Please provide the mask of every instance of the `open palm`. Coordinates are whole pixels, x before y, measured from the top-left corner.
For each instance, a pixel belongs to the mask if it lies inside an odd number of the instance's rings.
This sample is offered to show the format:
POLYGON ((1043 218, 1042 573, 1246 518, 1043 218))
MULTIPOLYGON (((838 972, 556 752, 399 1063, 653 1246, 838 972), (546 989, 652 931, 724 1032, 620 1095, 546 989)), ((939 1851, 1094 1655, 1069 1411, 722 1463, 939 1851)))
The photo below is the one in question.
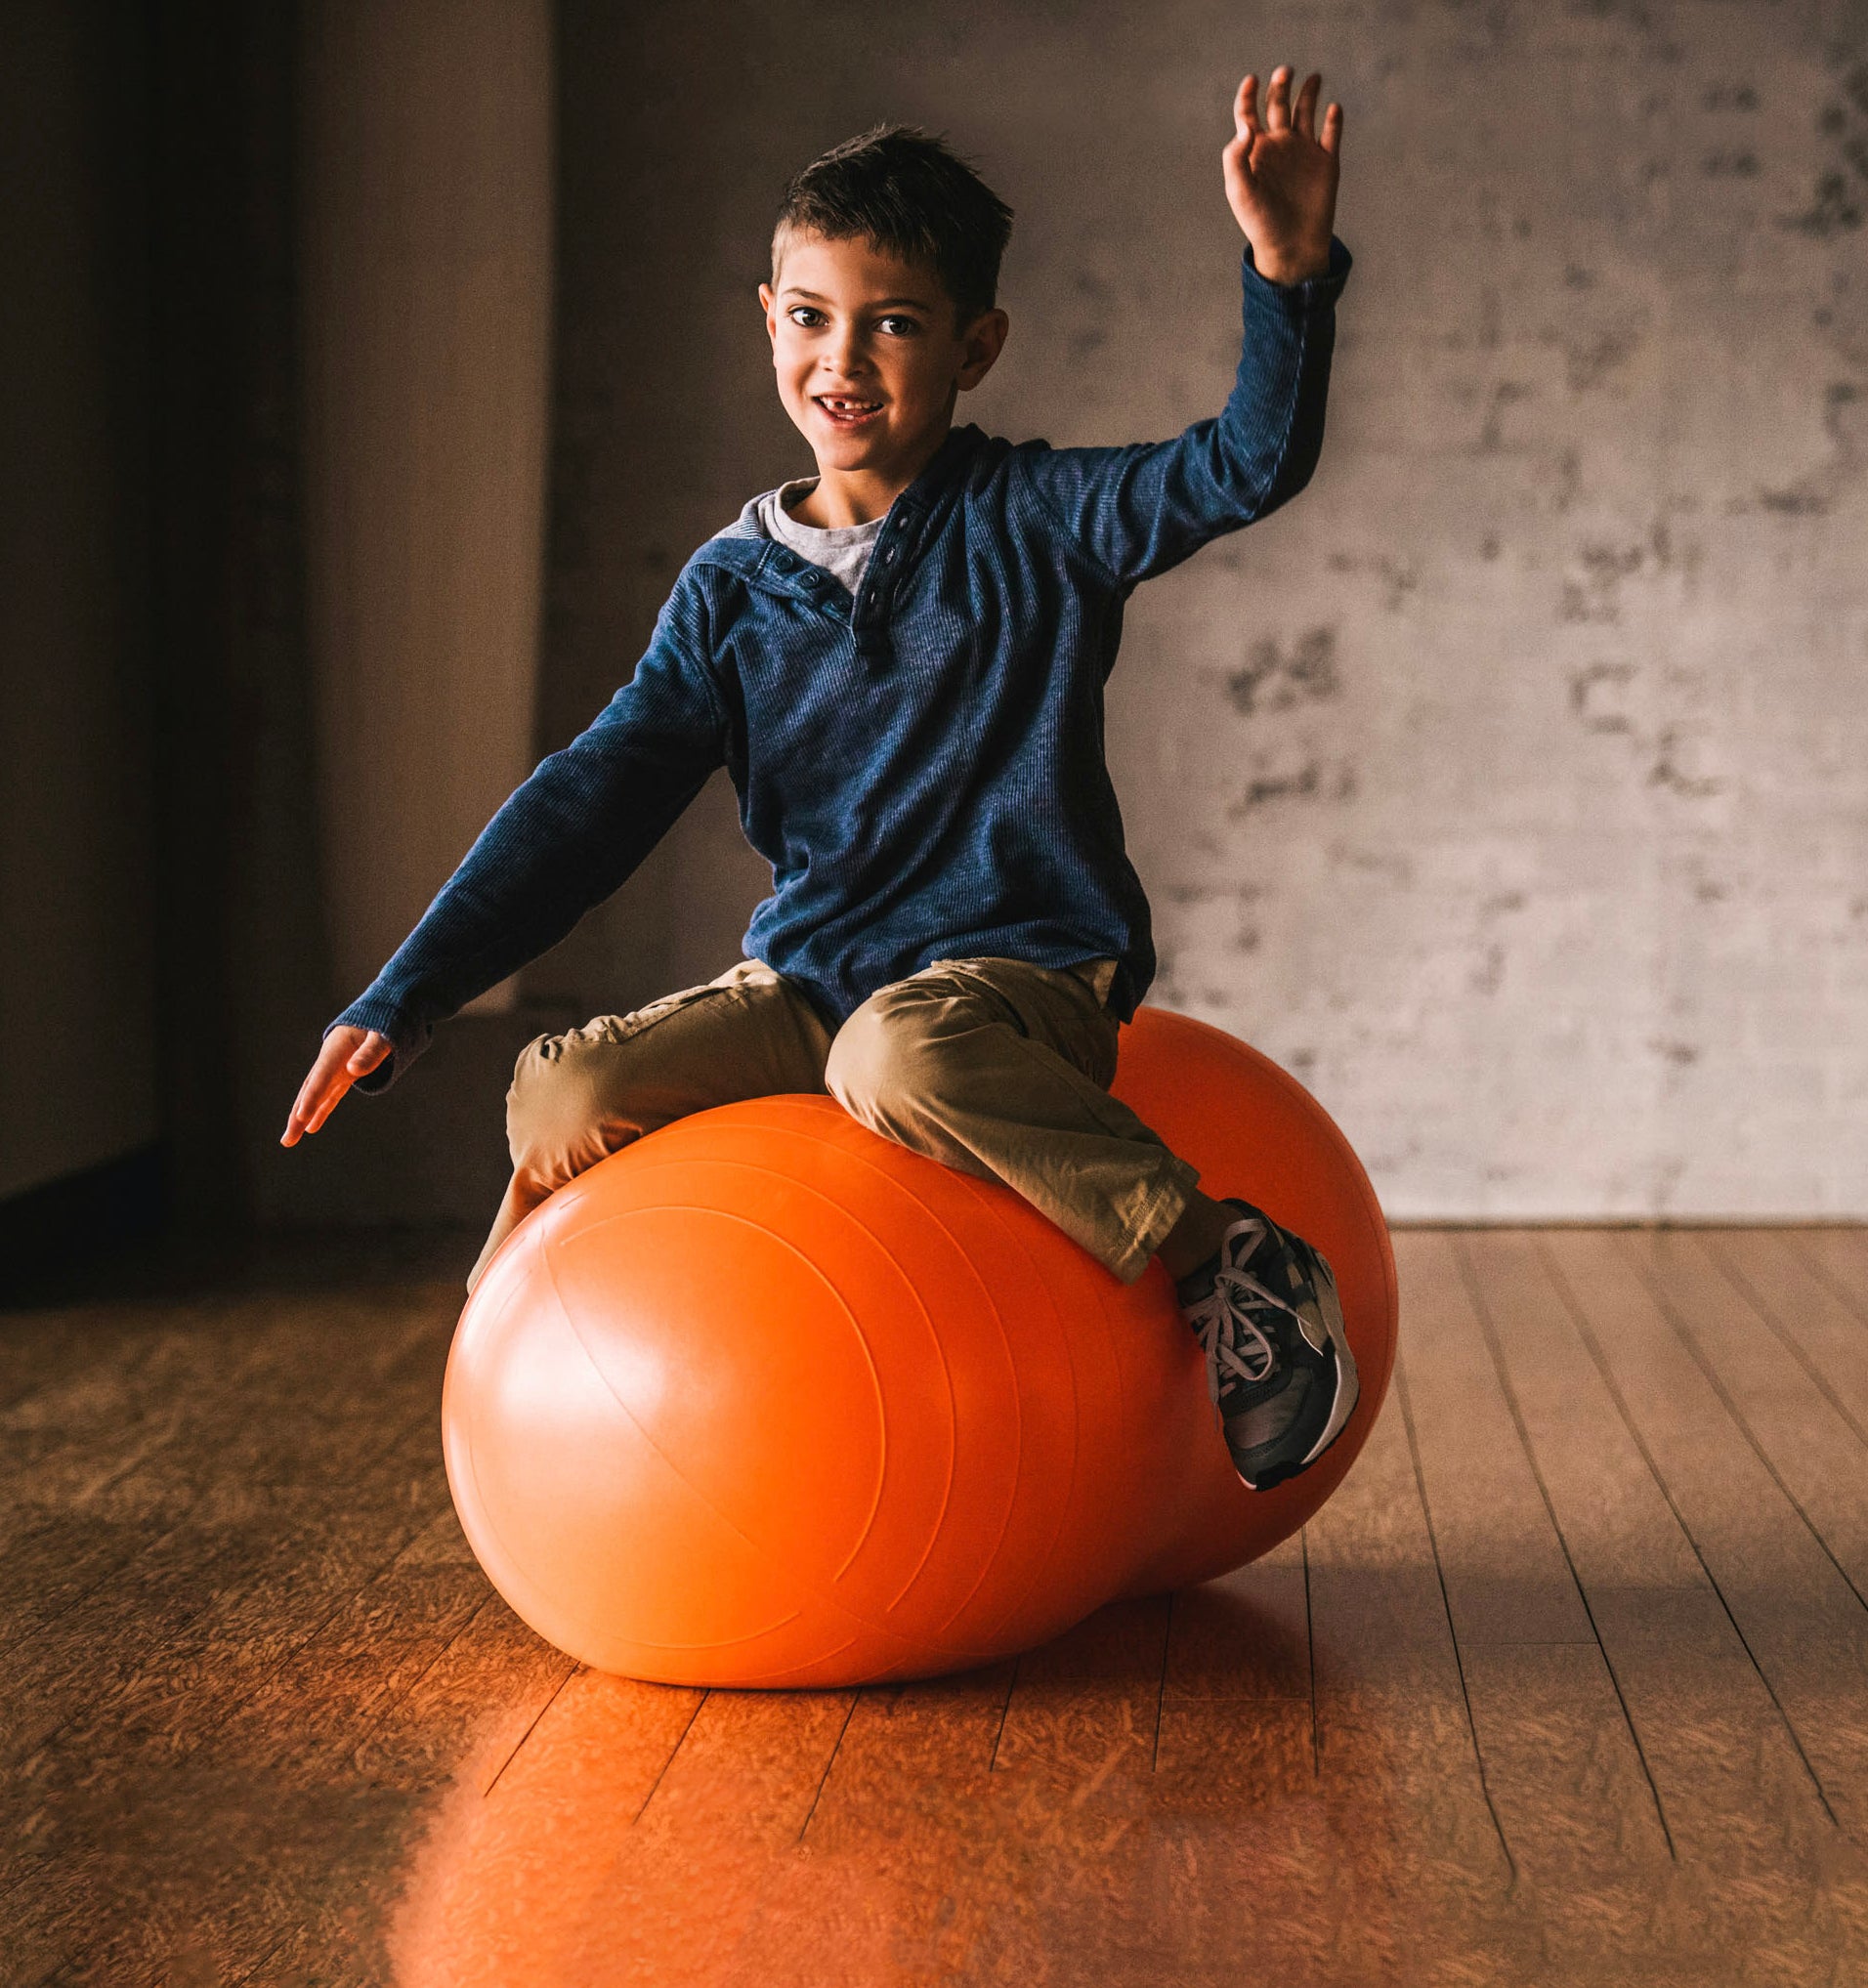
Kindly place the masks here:
POLYGON ((1289 96, 1294 70, 1282 63, 1271 75, 1260 121, 1256 73, 1245 75, 1234 102, 1235 137, 1222 149, 1222 167, 1228 203, 1252 246, 1254 267, 1269 279, 1290 284, 1327 270, 1338 180, 1342 112, 1338 103, 1327 106, 1320 141, 1316 132, 1316 106, 1322 78, 1314 72, 1303 82, 1294 108, 1289 96))

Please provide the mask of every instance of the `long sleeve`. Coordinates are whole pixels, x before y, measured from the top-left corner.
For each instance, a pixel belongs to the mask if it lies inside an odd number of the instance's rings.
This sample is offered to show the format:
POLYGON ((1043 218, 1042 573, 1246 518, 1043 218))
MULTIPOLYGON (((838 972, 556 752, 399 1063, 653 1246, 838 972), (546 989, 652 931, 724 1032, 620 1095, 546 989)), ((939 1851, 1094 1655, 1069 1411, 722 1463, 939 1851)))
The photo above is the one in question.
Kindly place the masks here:
POLYGON ((499 808, 405 940, 367 990, 330 1023, 377 1030, 391 1040, 395 1052, 355 1086, 367 1093, 386 1089, 430 1041, 435 1025, 565 937, 587 910, 614 893, 661 838, 725 757, 726 728, 716 688, 675 630, 679 582, 632 677, 580 736, 544 759, 499 808))
POLYGON ((1274 283, 1256 272, 1249 242, 1242 259, 1244 343, 1233 388, 1220 415, 1197 421, 1169 441, 1117 446, 1054 448, 1040 443, 1019 449, 1022 469, 1066 533, 1124 590, 1177 565, 1212 538, 1268 514, 1305 486, 1320 455, 1335 328, 1335 305, 1353 263, 1347 248, 1333 235, 1327 272, 1292 286, 1274 283))

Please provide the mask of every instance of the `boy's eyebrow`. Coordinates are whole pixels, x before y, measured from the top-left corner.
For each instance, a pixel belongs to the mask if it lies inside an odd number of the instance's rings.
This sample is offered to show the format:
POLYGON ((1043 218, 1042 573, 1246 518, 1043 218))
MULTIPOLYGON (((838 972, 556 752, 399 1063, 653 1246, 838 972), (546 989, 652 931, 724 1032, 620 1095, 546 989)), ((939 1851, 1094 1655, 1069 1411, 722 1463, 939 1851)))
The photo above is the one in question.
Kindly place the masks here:
MULTIPOLYGON (((903 304, 928 310, 934 308, 928 299, 912 296, 893 296, 872 301, 872 308, 903 304)), ((796 285, 785 285, 780 295, 793 295, 815 302, 827 302, 831 300, 796 285)))

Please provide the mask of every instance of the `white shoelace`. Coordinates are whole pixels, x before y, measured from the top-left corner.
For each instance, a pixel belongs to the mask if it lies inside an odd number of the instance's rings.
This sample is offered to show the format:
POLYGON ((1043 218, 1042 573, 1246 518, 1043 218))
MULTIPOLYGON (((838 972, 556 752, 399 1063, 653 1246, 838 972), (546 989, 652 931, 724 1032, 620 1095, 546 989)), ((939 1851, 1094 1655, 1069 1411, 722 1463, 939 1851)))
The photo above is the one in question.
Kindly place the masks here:
POLYGON ((1264 1332, 1247 1307, 1249 1302, 1269 1305, 1302 1324, 1301 1314, 1237 1266, 1252 1257, 1266 1232, 1262 1223, 1255 1223, 1234 1264, 1220 1264, 1211 1292, 1185 1310, 1206 1353, 1210 1398, 1218 1403, 1220 1363, 1249 1384, 1264 1379, 1276 1364, 1276 1352, 1264 1332))

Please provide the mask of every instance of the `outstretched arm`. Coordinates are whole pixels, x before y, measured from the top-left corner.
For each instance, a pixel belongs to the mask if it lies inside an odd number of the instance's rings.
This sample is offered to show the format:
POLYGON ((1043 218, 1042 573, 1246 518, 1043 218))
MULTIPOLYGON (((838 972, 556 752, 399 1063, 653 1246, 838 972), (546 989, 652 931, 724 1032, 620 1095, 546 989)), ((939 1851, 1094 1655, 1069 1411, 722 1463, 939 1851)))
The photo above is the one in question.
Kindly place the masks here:
POLYGON ((328 1026, 318 1058, 301 1088, 281 1144, 318 1129, 345 1091, 385 1089, 429 1042, 435 1025, 565 937, 587 910, 618 888, 683 811, 726 754, 726 720, 706 671, 675 635, 671 602, 631 680, 579 737, 545 759, 498 810, 377 980, 328 1026))
POLYGON ((1352 265, 1348 250, 1333 233, 1342 115, 1338 105, 1328 106, 1321 141, 1313 134, 1320 76, 1307 79, 1294 108, 1290 103, 1291 69, 1283 64, 1273 73, 1261 122, 1255 74, 1245 76, 1233 99, 1235 133, 1220 154, 1226 198, 1247 240, 1241 268, 1244 338, 1234 386, 1222 411, 1161 443, 1055 449, 1040 442, 1021 445, 1013 459, 1069 536, 1123 591, 1178 564, 1210 539, 1265 516, 1304 486, 1320 454, 1335 327, 1335 305, 1352 265))

